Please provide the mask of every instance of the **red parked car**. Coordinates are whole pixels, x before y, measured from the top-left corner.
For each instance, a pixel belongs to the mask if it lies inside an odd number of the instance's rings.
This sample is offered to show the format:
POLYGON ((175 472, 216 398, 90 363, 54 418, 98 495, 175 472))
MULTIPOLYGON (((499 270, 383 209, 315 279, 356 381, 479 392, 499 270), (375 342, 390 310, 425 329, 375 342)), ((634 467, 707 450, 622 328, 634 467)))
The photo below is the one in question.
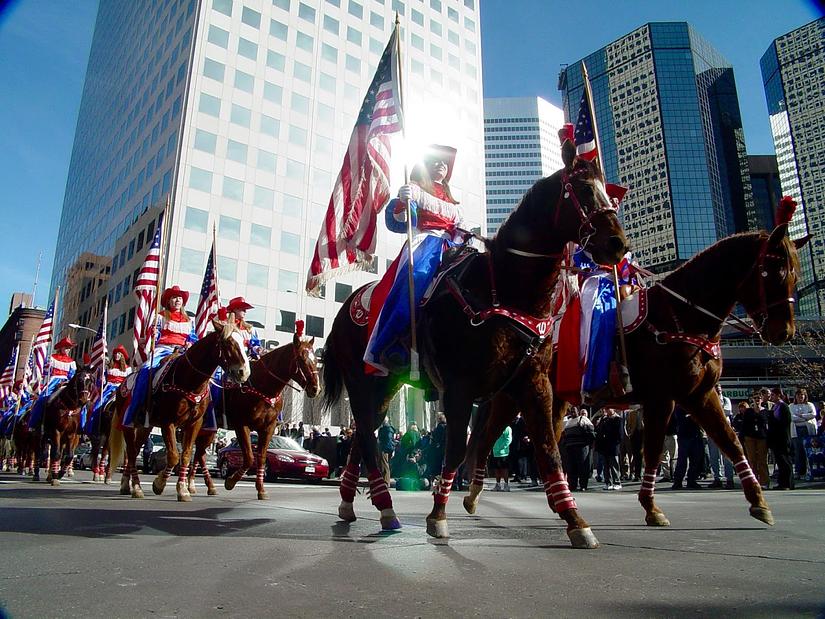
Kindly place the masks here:
MULTIPOLYGON (((267 450, 265 470, 265 481, 271 482, 281 478, 307 479, 314 481, 318 481, 329 476, 329 465, 326 459, 309 452, 301 447, 293 439, 281 436, 273 436, 267 450)), ((241 450, 235 437, 230 445, 221 450, 218 455, 218 466, 221 476, 225 479, 242 466, 243 460, 241 450)), ((255 452, 258 437, 256 433, 251 433, 251 441, 255 452)), ((246 473, 254 475, 257 467, 253 467, 246 473)))

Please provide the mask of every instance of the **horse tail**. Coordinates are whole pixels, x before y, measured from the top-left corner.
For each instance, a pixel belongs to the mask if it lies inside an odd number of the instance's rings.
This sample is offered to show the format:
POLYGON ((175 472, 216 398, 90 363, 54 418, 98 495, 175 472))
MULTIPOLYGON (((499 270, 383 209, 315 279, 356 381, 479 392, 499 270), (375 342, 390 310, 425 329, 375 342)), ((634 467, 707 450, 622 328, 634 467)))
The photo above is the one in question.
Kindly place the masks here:
POLYGON ((121 419, 123 411, 119 410, 115 403, 115 410, 111 422, 108 442, 110 467, 113 475, 117 468, 123 461, 125 450, 125 440, 121 426, 121 419))
POLYGON ((329 338, 326 344, 323 356, 323 375, 324 389, 322 405, 324 410, 331 410, 341 398, 343 391, 343 378, 341 370, 337 363, 333 338, 329 338))

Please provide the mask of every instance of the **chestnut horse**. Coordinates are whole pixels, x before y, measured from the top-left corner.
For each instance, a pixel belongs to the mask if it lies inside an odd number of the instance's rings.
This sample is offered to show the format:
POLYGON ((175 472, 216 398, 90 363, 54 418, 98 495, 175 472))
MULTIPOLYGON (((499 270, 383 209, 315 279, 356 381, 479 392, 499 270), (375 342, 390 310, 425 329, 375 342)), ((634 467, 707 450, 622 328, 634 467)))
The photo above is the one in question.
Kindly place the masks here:
POLYGON ((100 410, 98 415, 96 427, 92 429, 92 433, 88 435, 91 442, 91 451, 90 453, 93 476, 92 482, 96 482, 101 481, 108 484, 111 480, 112 474, 112 470, 110 465, 105 465, 106 457, 109 453, 109 439, 112 421, 115 409, 115 398, 111 398, 100 410))
POLYGON ((33 481, 39 481, 39 469, 42 461, 44 465, 50 458, 51 464, 47 479, 54 486, 59 485, 59 480, 65 473, 74 456, 74 451, 80 439, 80 411, 91 399, 94 382, 92 369, 88 366, 80 365, 73 377, 63 384, 50 396, 44 407, 42 426, 35 429, 35 441, 41 451, 40 456, 35 462, 33 481), (64 461, 64 449, 68 460, 64 461))
MULTIPOLYGON (((628 245, 596 164, 575 157, 575 147, 568 141, 562 149, 565 168, 533 184, 493 240, 486 241, 487 251, 471 257, 460 283, 447 277, 449 291, 438 291, 419 311, 419 343, 426 372, 440 392, 448 422, 446 460, 434 494, 434 506, 427 518, 427 534, 438 538, 448 537, 446 505, 457 469, 464 459, 468 422, 474 401, 489 398, 501 391, 510 393, 531 416, 551 418, 552 392, 548 374, 551 359, 550 332, 551 295, 557 281, 563 252, 568 242, 583 243, 599 264, 616 264, 625 253, 628 245)), ((343 304, 328 336, 324 358, 325 405, 329 407, 339 400, 345 385, 358 430, 341 483, 340 518, 355 521, 353 503, 361 456, 366 463, 373 505, 381 511, 380 523, 383 529, 399 528, 388 488, 377 468, 374 432, 383 419, 391 399, 408 377, 401 375, 378 376, 365 374, 363 359, 368 329, 353 322, 349 312, 357 291, 343 304)), ((568 523, 568 533, 574 546, 594 546, 596 542, 586 522, 580 518, 569 491, 558 494, 558 506, 568 523)), ((547 480, 563 479, 556 438, 551 432, 541 470, 547 480)))
MULTIPOLYGON (((793 337, 795 331, 793 297, 799 271, 798 249, 809 240, 789 241, 786 223, 769 232, 741 233, 721 240, 699 254, 647 290, 648 313, 646 321, 625 336, 633 392, 618 403, 641 403, 644 424, 643 447, 644 469, 639 500, 646 513, 645 520, 649 526, 667 526, 670 522, 654 501, 655 475, 660 461, 666 429, 675 404, 682 406, 734 464, 750 507, 750 516, 771 525, 774 521, 759 484, 752 472, 737 436, 727 421, 720 401, 713 389, 723 372, 719 339, 724 322, 738 303, 743 306, 764 341, 773 345, 781 344, 793 337)), ((494 402, 484 429, 471 435, 467 465, 481 471, 493 443, 519 407, 516 401, 501 395, 494 402)), ((463 501, 467 511, 474 514, 483 485, 478 480, 463 501)), ((558 400, 554 404, 554 425, 560 427, 567 404, 558 400)))
MULTIPOLYGON (((313 351, 314 339, 303 339, 296 332, 292 342, 267 353, 250 364, 251 372, 246 383, 239 385, 225 384, 221 401, 215 403, 216 414, 225 413, 228 427, 236 431, 243 458, 243 465, 231 476, 223 481, 226 490, 232 490, 236 484, 255 463, 250 436, 251 431, 257 432, 257 465, 256 486, 258 499, 263 500, 268 498, 264 485, 267 448, 272 437, 283 406, 282 391, 293 380, 312 398, 316 397, 320 389, 316 358, 313 351)), ((194 495, 194 478, 197 465, 201 465, 209 496, 217 494, 206 464, 205 456, 206 450, 213 440, 217 431, 207 430, 200 433, 196 440, 196 449, 189 475, 189 492, 194 495)))
POLYGON ((185 479, 195 439, 200 429, 208 401, 209 382, 218 366, 222 367, 228 376, 239 382, 245 381, 250 375, 249 362, 241 334, 234 324, 234 315, 230 314, 227 322, 213 321, 214 331, 195 343, 182 354, 169 358, 166 364, 154 371, 164 373, 151 396, 151 409, 147 411, 148 423, 137 427, 120 427, 128 401, 119 388, 116 398, 116 412, 112 423, 109 442, 111 467, 116 467, 122 457, 123 443, 125 438, 126 456, 121 484, 121 494, 129 494, 129 483, 131 479, 131 497, 144 498, 136 466, 137 452, 144 444, 153 426, 160 426, 166 447, 167 463, 165 470, 158 474, 152 485, 154 494, 161 494, 175 466, 181 463, 176 490, 178 501, 192 501, 185 479), (177 428, 183 428, 182 454, 178 454, 175 432, 177 428))

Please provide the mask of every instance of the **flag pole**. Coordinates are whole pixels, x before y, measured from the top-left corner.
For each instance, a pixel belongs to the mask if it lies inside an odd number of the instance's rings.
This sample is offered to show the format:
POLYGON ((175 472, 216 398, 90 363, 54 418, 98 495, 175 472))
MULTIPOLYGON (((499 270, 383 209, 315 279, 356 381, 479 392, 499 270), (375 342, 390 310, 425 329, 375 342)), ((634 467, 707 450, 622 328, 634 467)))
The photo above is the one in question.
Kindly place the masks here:
MULTIPOLYGON (((405 200, 406 214, 408 266, 407 266, 411 340, 410 347, 410 381, 420 381, 419 360, 417 345, 416 306, 415 299, 414 274, 412 208, 409 200, 405 200)), ((403 121, 404 115, 404 106, 400 30, 400 21, 397 11, 395 17, 396 39, 396 46, 399 98, 399 106, 401 110, 402 126, 402 141, 406 144, 406 129, 403 121)), ((408 162, 405 155, 404 168, 404 185, 409 184, 408 162)))
MULTIPOLYGON (((615 291, 616 307, 616 324, 622 367, 621 375, 622 385, 626 393, 632 391, 628 370, 627 355, 622 313, 621 312, 621 294, 620 283, 617 266, 613 264, 612 271, 615 291)), ((594 138, 596 144, 597 158, 602 177, 606 181, 605 171, 603 165, 593 97, 586 65, 583 60, 581 64, 584 84, 586 91, 594 138)))
POLYGON ((56 340, 56 330, 58 306, 59 298, 60 286, 56 286, 55 295, 53 305, 52 321, 50 339, 49 345, 46 352, 45 362, 49 365, 48 375, 45 379, 44 383, 41 383, 41 389, 47 385, 51 377, 52 369, 52 365, 50 361, 54 348, 55 338, 56 340))
MULTIPOLYGON (((102 399, 103 392, 105 385, 105 371, 107 346, 104 346, 104 354, 100 369, 98 393, 95 404, 96 406, 102 399)), ((103 314, 101 318, 103 327, 101 334, 103 341, 106 342, 106 338, 105 334, 108 321, 108 295, 104 297, 104 303, 103 314)), ((95 406, 91 406, 90 413, 94 411, 95 406)), ((100 424, 102 420, 98 419, 98 427, 100 424)))
POLYGON ((155 285, 155 310, 153 315, 154 323, 150 327, 150 353, 149 382, 147 392, 145 416, 144 427, 150 428, 150 417, 152 398, 154 371, 154 360, 157 324, 160 310, 161 284, 161 279, 164 274, 163 270, 164 266, 164 251, 166 247, 165 239, 167 230, 167 217, 171 201, 171 195, 167 195, 166 202, 159 223, 161 227, 159 251, 158 254, 158 273, 155 285))

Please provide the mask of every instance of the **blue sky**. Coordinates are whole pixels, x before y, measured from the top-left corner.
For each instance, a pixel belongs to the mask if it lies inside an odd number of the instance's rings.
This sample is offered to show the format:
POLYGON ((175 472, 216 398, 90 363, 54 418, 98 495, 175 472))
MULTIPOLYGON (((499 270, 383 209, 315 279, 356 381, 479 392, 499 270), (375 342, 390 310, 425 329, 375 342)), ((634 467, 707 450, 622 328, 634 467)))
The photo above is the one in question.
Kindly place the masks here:
MULTIPOLYGON (((12 291, 32 289, 38 252, 44 250, 37 300, 41 305, 46 303, 67 172, 98 0, 0 0, 0 149, 5 163, 0 168, 0 216, 5 234, 0 249, 0 307, 5 308, 12 291)), ((734 65, 748 149, 753 154, 773 152, 758 60, 773 39, 822 15, 813 0, 726 0, 722 1, 696 0, 597 0, 586 3, 554 0, 478 0, 481 10, 484 94, 490 97, 539 95, 557 104, 561 101, 555 84, 561 64, 573 62, 649 21, 688 21, 734 65)))

